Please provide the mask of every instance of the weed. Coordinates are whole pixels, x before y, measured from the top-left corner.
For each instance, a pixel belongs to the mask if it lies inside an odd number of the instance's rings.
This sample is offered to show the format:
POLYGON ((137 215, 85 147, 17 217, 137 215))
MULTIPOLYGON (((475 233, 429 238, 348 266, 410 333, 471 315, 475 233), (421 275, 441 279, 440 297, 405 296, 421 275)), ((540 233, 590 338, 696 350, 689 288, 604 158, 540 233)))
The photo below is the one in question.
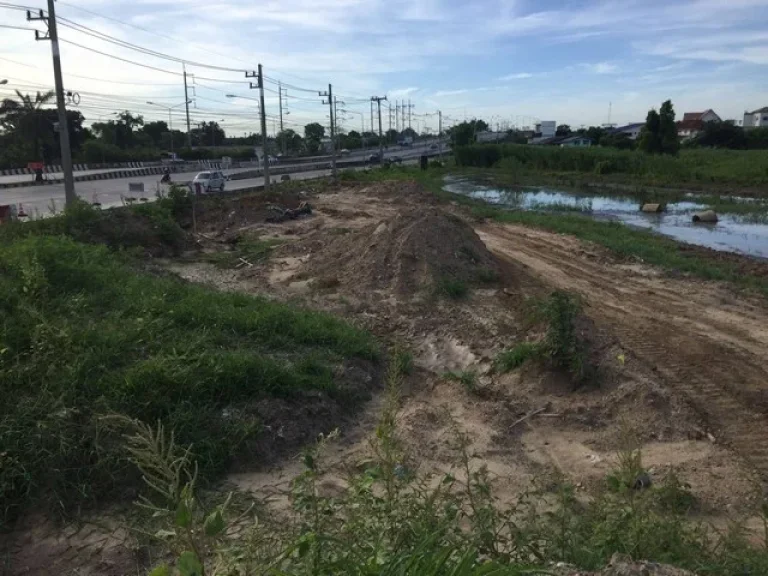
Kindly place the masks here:
POLYGON ((413 355, 410 351, 404 350, 400 347, 396 347, 393 353, 393 361, 397 367, 397 369, 401 375, 409 375, 413 372, 414 366, 414 360, 413 355))
POLYGON ((475 392, 477 384, 477 373, 473 370, 465 370, 458 372, 447 372, 442 375, 447 380, 458 382, 469 392, 475 392))
POLYGON ((542 352, 550 358, 555 366, 569 371, 575 381, 580 381, 587 375, 588 369, 584 344, 579 337, 576 330, 576 321, 581 312, 581 303, 578 297, 567 292, 556 290, 539 306, 539 314, 546 322, 547 328, 544 340, 542 344, 542 352))
POLYGON ((469 289, 466 283, 456 278, 444 277, 437 282, 437 292, 440 294, 456 300, 465 298, 469 294, 469 289))
POLYGON ((498 372, 505 373, 521 366, 529 360, 539 357, 542 351, 542 344, 534 342, 521 342, 513 347, 498 354, 494 361, 494 369, 498 372))

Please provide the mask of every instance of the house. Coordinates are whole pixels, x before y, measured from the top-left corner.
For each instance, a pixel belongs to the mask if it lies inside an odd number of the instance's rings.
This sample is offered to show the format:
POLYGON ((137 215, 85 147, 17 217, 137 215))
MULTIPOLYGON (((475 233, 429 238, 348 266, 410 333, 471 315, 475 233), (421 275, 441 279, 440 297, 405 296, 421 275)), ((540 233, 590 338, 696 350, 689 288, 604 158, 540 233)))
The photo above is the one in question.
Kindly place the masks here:
POLYGON ((585 136, 579 135, 569 137, 565 138, 559 141, 559 147, 589 147, 593 145, 593 140, 585 136))
POLYGON ((615 128, 609 131, 609 134, 619 135, 620 134, 624 134, 628 136, 630 140, 636 141, 645 125, 644 121, 639 123, 633 123, 623 126, 615 128))
POLYGON ((684 139, 692 138, 699 134, 703 129, 705 123, 712 122, 722 122, 721 118, 712 110, 710 109, 702 112, 685 113, 682 120, 677 123, 678 136, 684 139))
POLYGON ((763 108, 749 112, 745 112, 743 118, 743 125, 744 129, 763 127, 768 127, 768 107, 763 107, 763 108))

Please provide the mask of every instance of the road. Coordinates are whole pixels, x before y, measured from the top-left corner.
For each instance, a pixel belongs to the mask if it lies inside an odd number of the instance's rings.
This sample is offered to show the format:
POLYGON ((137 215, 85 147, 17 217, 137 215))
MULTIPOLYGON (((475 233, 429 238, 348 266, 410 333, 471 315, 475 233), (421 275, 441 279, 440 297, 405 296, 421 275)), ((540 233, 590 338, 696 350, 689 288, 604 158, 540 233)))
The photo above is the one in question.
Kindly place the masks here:
MULTIPOLYGON (((159 184, 160 175, 146 175, 95 181, 77 182, 75 188, 78 196, 89 203, 98 202, 105 207, 121 205, 125 196, 142 197, 141 193, 128 193, 128 183, 144 183, 144 198, 153 199, 157 191, 168 189, 159 184)), ((56 184, 0 189, 0 205, 11 204, 21 205, 24 212, 30 216, 46 216, 61 211, 64 207, 65 196, 63 183, 56 184)), ((413 162, 425 150, 421 148, 391 149, 385 153, 385 157, 400 156, 406 162, 413 162)), ((228 181, 226 187, 227 191, 235 191, 263 185, 264 178, 256 178, 228 181)), ((292 179, 306 179, 330 174, 330 170, 324 168, 305 172, 290 173, 292 179)), ((174 182, 185 184, 193 179, 198 171, 172 174, 174 182)), ((339 169, 345 169, 343 161, 359 161, 370 152, 360 151, 340 159, 339 169)), ((253 169, 235 169, 226 172, 230 175, 248 171, 253 169)), ((307 167, 303 165, 278 165, 282 168, 289 167, 307 167)), ((279 181, 280 176, 273 176, 272 181, 279 181)))
MULTIPOLYGON (((430 146, 432 142, 426 142, 410 148, 390 147, 390 150, 385 151, 385 157, 397 155, 406 158, 417 156, 430 146)), ((142 168, 114 168, 112 169, 94 169, 75 172, 75 176, 83 176, 121 172, 136 172, 142 168)), ((31 188, 34 176, 29 174, 0 176, 0 184, 23 182, 28 182, 31 188)), ((352 151, 349 154, 338 159, 358 160, 376 152, 378 148, 352 151)), ((288 160, 285 164, 278 164, 278 166, 283 167, 306 166, 308 162, 292 163, 288 160)), ((46 179, 57 180, 63 179, 63 173, 51 173, 45 175, 46 179)), ((250 170, 254 168, 238 168, 226 171, 230 175, 250 170)), ((317 157, 318 164, 329 161, 329 156, 317 157)), ((177 177, 181 179, 181 173, 177 177)))

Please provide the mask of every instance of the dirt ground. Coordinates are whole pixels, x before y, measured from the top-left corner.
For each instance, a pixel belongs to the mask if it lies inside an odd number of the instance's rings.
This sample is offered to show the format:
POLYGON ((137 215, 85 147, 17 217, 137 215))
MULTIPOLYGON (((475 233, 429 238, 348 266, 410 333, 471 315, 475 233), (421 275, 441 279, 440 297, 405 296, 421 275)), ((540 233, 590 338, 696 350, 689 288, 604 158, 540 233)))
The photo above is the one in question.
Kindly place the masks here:
MULTIPOLYGON (((387 344, 411 351, 416 367, 403 386, 399 429, 413 466, 424 472, 453 471, 457 430, 469 437, 471 464, 488 468, 497 497, 506 502, 533 486, 544 487, 565 476, 586 496, 602 487, 605 475, 614 467, 619 449, 642 447, 643 463, 656 483, 673 471, 696 497, 696 514, 715 523, 754 516, 762 500, 768 475, 768 308, 764 299, 735 291, 727 285, 672 276, 645 265, 617 260, 601 248, 572 238, 525 227, 470 220, 457 206, 441 204, 414 184, 345 185, 332 192, 275 194, 268 200, 295 209, 303 200, 312 203, 313 214, 279 223, 265 222, 265 201, 241 200, 200 215, 200 252, 165 266, 186 279, 223 289, 261 294, 338 314, 369 330, 387 344), (577 389, 566 376, 532 363, 504 375, 492 371, 492 361, 500 351, 538 335, 528 320, 531 299, 546 295, 556 288, 578 293, 584 301, 584 328, 598 377, 577 389), (207 263, 200 255, 235 250, 244 237, 280 241, 268 259, 241 262, 228 268, 207 263), (474 372, 472 389, 444 376, 447 372, 474 372), (449 278, 469 288, 465 298, 454 299, 447 296, 449 278)), ((325 453, 326 476, 322 488, 330 493, 344 489, 344 470, 365 456, 382 399, 374 398, 325 453)), ((296 458, 270 468, 239 471, 228 479, 232 485, 270 499, 276 507, 286 506, 290 481, 302 470, 296 458)))

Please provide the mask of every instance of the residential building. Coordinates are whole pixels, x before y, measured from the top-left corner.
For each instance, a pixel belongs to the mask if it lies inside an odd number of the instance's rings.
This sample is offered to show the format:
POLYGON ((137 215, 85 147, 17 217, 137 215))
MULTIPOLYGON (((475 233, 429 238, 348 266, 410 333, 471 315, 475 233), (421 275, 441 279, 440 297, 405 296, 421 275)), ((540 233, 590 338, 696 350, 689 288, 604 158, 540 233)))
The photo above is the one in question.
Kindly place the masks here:
POLYGON ((750 112, 744 112, 743 125, 744 129, 747 129, 761 127, 768 127, 768 107, 764 107, 750 112))
POLYGON ((609 134, 625 134, 632 140, 637 140, 643 127, 646 125, 643 121, 638 123, 633 123, 623 126, 617 127, 609 131, 609 134))
POLYGON ((550 138, 556 136, 556 121, 541 121, 535 125, 535 131, 538 137, 543 138, 550 138))
POLYGON ((585 136, 579 135, 575 135, 559 140, 559 147, 589 147, 593 145, 593 140, 585 136))
POLYGON ((677 123, 678 135, 684 139, 692 138, 699 134, 703 129, 705 123, 712 122, 721 122, 721 119, 713 110, 709 109, 702 112, 684 113, 683 120, 677 123))

